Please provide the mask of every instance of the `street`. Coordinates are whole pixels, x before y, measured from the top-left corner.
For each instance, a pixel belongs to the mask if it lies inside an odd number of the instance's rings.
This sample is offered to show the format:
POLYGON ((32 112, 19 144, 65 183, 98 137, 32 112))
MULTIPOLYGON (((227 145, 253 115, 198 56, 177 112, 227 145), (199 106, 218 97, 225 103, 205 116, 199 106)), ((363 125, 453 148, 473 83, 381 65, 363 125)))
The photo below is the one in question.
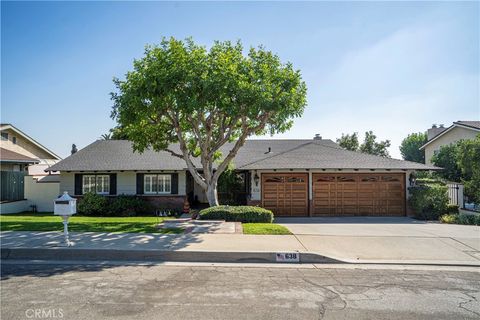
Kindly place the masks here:
POLYGON ((401 268, 335 267, 323 265, 278 267, 249 265, 243 266, 137 265, 30 264, 2 263, 1 300, 1 319, 183 319, 403 319, 478 319, 480 315, 480 273, 472 268, 459 269, 449 268, 411 269, 406 270, 401 268))

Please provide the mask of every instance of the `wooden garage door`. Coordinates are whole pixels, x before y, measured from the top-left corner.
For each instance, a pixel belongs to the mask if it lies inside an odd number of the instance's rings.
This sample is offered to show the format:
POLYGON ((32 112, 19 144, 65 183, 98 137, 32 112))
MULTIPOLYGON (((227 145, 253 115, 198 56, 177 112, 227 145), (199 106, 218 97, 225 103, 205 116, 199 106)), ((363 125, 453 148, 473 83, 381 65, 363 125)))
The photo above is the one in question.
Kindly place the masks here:
POLYGON ((336 216, 340 215, 361 216, 405 216, 405 178, 404 174, 313 174, 313 215, 322 216, 336 216))
POLYGON ((308 174, 280 173, 276 174, 262 174, 262 206, 267 209, 272 210, 276 216, 308 216, 308 174))

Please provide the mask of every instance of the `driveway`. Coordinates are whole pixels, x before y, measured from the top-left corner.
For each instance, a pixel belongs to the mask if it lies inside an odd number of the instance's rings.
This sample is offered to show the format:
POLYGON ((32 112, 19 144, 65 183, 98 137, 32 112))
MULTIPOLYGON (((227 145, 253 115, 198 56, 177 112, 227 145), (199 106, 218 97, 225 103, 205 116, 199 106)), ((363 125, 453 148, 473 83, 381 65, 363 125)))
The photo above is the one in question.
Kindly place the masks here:
POLYGON ((435 261, 440 263, 454 260, 463 263, 480 262, 480 227, 476 226, 452 225, 421 221, 402 217, 336 217, 332 218, 276 218, 275 222, 285 226, 291 231, 308 251, 318 252, 330 257, 349 261, 364 262, 399 260, 411 263, 418 263, 422 261, 435 261))

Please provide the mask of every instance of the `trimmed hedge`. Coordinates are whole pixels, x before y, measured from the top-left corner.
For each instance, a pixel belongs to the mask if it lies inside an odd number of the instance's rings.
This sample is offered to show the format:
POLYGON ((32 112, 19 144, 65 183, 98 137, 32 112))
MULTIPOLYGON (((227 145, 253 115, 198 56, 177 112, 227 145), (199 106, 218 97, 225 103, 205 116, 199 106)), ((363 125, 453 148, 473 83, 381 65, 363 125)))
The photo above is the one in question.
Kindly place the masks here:
POLYGON ((91 192, 85 194, 77 203, 78 213, 85 216, 117 216, 122 217, 127 216, 148 215, 152 215, 154 212, 154 208, 146 201, 133 195, 120 195, 116 197, 110 198, 91 192))
POLYGON ((273 219, 273 215, 272 211, 260 207, 250 206, 216 206, 204 209, 199 212, 199 219, 204 220, 220 220, 240 222, 247 223, 272 223, 273 219))

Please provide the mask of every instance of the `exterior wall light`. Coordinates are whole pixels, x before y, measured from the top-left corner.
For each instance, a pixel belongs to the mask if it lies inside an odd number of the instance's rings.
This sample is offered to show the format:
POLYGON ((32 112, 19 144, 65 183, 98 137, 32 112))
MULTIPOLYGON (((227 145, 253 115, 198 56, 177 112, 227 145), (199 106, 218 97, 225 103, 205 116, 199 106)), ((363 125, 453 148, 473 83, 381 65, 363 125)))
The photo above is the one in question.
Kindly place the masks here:
POLYGON ((258 186, 259 180, 260 179, 257 172, 255 172, 254 179, 255 185, 258 186))

